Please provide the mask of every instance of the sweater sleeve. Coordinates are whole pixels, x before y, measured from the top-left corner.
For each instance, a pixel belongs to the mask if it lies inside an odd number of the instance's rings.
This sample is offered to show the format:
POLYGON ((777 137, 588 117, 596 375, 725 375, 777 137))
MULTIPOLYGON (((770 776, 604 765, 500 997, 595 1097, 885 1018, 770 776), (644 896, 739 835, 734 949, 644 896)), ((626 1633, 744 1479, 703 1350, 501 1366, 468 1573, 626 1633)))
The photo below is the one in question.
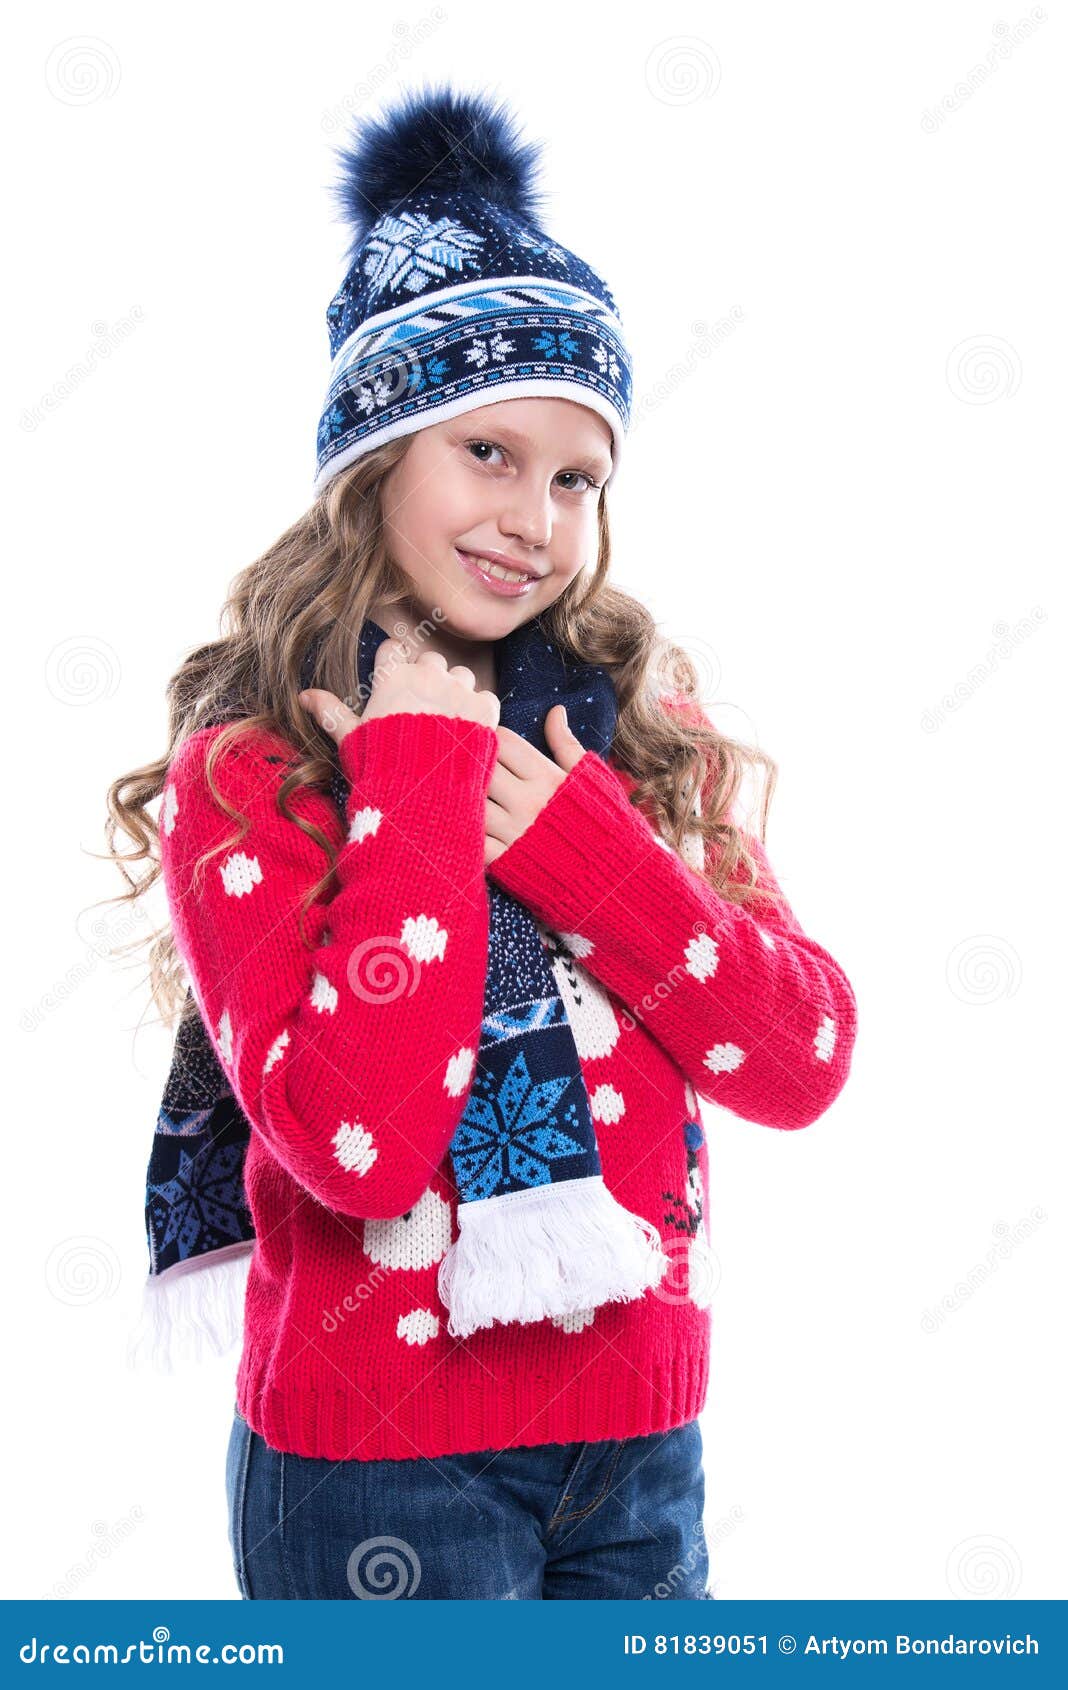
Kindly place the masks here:
MULTIPOLYGON (((726 899, 666 844, 643 811, 631 803, 625 777, 588 749, 528 827, 490 864, 487 872, 561 936, 585 968, 622 1000, 676 1062, 701 1096, 754 1123, 790 1130, 809 1125, 827 1110, 842 1089, 850 1068, 856 1025, 856 1003, 848 978, 834 958, 804 932, 787 903, 739 906, 726 899)), ((763 846, 747 832, 763 885, 780 892, 763 846)))
POLYGON ((499 743, 492 727, 431 713, 395 713, 357 726, 342 741, 338 756, 351 789, 344 830, 336 807, 326 794, 304 788, 288 795, 289 811, 321 830, 337 848, 334 895, 320 894, 299 923, 305 898, 329 867, 324 849, 279 809, 276 799, 294 748, 273 734, 242 739, 224 751, 213 770, 216 787, 251 823, 246 836, 193 872, 204 851, 234 838, 239 822, 218 806, 208 787, 204 760, 219 726, 199 730, 180 746, 169 771, 160 811, 161 860, 175 939, 206 1027, 242 1110, 280 1164, 321 1203, 346 1215, 381 1218, 407 1213, 430 1183, 458 1126, 474 1074, 485 989, 489 909, 484 869, 485 799, 499 743))

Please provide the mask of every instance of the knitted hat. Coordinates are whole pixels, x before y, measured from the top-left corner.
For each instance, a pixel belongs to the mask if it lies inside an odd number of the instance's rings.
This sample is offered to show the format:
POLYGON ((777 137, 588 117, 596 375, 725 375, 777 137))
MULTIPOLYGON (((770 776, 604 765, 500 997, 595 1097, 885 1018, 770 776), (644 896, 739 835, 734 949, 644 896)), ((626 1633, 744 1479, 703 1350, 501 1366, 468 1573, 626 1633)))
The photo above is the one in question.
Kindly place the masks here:
POLYGON ((410 93, 382 118, 359 121, 348 148, 336 150, 343 172, 333 191, 352 230, 347 272, 327 311, 332 368, 318 433, 316 495, 356 458, 384 442, 499 400, 536 396, 565 397, 595 410, 612 427, 614 476, 631 410, 631 367, 617 307, 607 286, 589 266, 542 231, 533 180, 540 144, 520 145, 510 111, 485 95, 444 88, 410 93))

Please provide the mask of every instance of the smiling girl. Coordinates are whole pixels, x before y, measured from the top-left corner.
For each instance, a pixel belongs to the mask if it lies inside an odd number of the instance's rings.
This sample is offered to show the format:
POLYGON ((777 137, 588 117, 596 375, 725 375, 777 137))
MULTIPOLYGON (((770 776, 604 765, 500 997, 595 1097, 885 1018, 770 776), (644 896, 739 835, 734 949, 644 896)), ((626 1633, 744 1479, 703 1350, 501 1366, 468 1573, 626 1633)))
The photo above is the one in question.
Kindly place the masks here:
POLYGON ((111 813, 154 864, 130 898, 163 876, 172 926, 152 948, 153 992, 168 1015, 185 1000, 148 1171, 149 1321, 161 1352, 200 1332, 225 1347, 236 1285, 244 1330, 226 1472, 235 1578, 245 1598, 680 1598, 709 1596, 699 1415, 707 1400, 713 1272, 700 1098, 765 1127, 798 1130, 830 1108, 849 1075, 857 1006, 842 967, 798 925, 757 838, 731 815, 745 769, 771 760, 719 733, 703 712, 692 662, 659 636, 649 611, 610 583, 607 501, 630 415, 631 366, 614 300, 600 276, 543 232, 532 192, 533 163, 506 110, 449 88, 410 96, 344 151, 340 196, 354 231, 347 272, 327 312, 332 354, 312 507, 232 585, 221 637, 189 653, 170 683, 167 753, 111 788, 111 813))

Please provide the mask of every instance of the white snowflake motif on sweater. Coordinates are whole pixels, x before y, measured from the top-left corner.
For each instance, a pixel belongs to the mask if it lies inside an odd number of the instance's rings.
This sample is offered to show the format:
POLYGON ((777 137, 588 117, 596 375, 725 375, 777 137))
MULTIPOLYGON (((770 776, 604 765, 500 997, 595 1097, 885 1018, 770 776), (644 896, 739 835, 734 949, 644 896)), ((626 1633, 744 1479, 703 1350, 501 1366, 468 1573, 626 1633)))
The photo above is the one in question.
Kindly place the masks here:
POLYGON ((440 1319, 430 1309, 417 1308, 398 1318, 396 1334, 410 1345, 424 1346, 429 1340, 438 1336, 440 1329, 440 1319))
POLYGON ((338 991, 321 972, 316 971, 313 979, 310 997, 311 1006, 321 1013, 335 1014, 338 1006, 338 991))
POLYGON ((721 1043, 706 1052, 703 1065, 716 1074, 734 1072, 744 1060, 744 1052, 733 1043, 721 1043))
POLYGON ((228 1067, 232 1067, 233 1061, 233 1029, 230 1015, 228 1009, 222 1014, 217 1027, 217 1038, 222 1059, 228 1067))
POLYGON ((406 917, 402 925, 401 942, 415 960, 421 962, 443 959, 448 933, 433 916, 421 914, 414 917, 406 917))
POLYGON ((824 1015, 815 1036, 814 1042, 816 1055, 819 1060, 829 1062, 833 1054, 836 1037, 836 1023, 830 1015, 824 1015))
POLYGON ((160 813, 160 820, 163 831, 168 837, 173 833, 176 819, 179 812, 179 808, 176 790, 174 784, 170 783, 165 787, 160 813))
POLYGON ((615 1086, 607 1082, 603 1082, 595 1086, 589 1097, 591 1114, 595 1122, 613 1125, 621 1119, 626 1111, 625 1099, 615 1086))
POLYGON ((351 1123, 343 1121, 333 1139, 334 1155, 343 1168, 360 1176, 365 1175, 377 1159, 378 1150, 369 1131, 359 1121, 351 1123))
POLYGON ((220 873, 227 896, 239 897, 250 894, 255 886, 262 884, 263 876, 258 858, 249 856, 241 852, 237 852, 230 855, 221 866, 220 873))
POLYGON ((455 1097, 462 1095, 471 1080, 476 1062, 476 1051, 470 1047, 463 1047, 452 1056, 449 1060, 444 1078, 444 1086, 450 1096, 455 1097))
POLYGON ((382 810, 372 807, 365 807, 353 814, 348 835, 348 842, 360 842, 376 834, 383 817, 382 810))
POLYGON ((429 1187, 412 1209, 400 1217, 367 1219, 363 1226, 363 1250, 376 1264, 386 1269, 411 1270, 430 1268, 444 1256, 452 1240, 452 1214, 449 1204, 429 1187))
POLYGON ((290 1033, 285 1029, 275 1040, 269 1050, 264 1065, 263 1072, 265 1076, 281 1058, 290 1041, 290 1033))
POLYGON ((584 1330, 593 1323, 596 1312, 594 1308, 580 1310, 574 1313, 550 1317, 553 1324, 566 1333, 577 1333, 584 1330))
POLYGON ((718 965, 718 948, 714 939, 707 933, 702 932, 689 941, 685 949, 686 965, 687 971, 702 983, 714 976, 718 965))

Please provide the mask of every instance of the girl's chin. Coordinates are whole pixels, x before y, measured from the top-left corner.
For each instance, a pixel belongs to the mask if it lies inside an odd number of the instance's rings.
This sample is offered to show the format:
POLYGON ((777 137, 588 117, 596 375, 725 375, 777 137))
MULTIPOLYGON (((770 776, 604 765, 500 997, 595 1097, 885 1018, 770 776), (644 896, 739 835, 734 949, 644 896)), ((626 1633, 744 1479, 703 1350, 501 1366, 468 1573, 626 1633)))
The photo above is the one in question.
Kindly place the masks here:
POLYGON ((440 608, 437 618, 443 626, 448 626, 455 634, 474 639, 498 638, 504 632, 545 609, 546 601, 541 590, 545 583, 535 583, 535 589, 518 597, 499 596, 465 581, 440 608))

